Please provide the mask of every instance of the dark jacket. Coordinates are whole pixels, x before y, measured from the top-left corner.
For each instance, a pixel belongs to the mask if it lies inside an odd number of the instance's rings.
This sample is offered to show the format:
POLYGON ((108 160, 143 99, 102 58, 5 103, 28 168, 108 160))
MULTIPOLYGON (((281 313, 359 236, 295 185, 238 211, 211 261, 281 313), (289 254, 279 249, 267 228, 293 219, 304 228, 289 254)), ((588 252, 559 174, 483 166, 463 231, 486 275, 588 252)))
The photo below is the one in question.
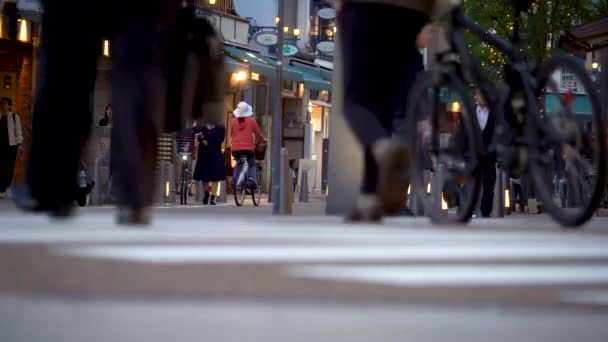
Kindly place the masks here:
POLYGON ((196 133, 200 133, 203 135, 197 137, 199 142, 198 149, 198 156, 195 171, 193 177, 196 181, 211 182, 226 180, 226 172, 224 163, 224 159, 222 155, 221 147, 225 137, 225 128, 221 125, 217 125, 210 129, 206 127, 194 129, 196 133), (207 141, 207 145, 203 144, 203 140, 207 141))
MULTIPOLYGON (((483 158, 488 161, 496 162, 496 151, 487 150, 492 148, 491 144, 494 136, 496 124, 496 116, 492 111, 488 111, 488 120, 485 129, 481 130, 481 127, 478 125, 477 127, 481 133, 484 150, 483 149, 484 154, 483 158)), ((477 106, 475 114, 477 116, 477 106)))

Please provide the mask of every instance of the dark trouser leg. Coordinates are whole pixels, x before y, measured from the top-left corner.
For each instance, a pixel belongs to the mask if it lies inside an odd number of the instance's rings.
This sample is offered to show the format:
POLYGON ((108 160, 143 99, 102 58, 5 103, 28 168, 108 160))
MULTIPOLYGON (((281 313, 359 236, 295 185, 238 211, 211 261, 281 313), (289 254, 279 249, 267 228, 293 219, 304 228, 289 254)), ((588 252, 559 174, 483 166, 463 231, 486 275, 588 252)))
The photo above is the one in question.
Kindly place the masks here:
POLYGON ((91 124, 90 97, 94 84, 97 57, 100 49, 100 36, 98 32, 98 21, 103 19, 96 16, 96 2, 87 3, 87 11, 79 11, 82 5, 81 1, 71 0, 60 1, 48 0, 44 2, 45 11, 43 24, 39 82, 33 117, 32 145, 29 160, 27 182, 33 195, 43 206, 52 207, 65 205, 74 201, 78 166, 82 146, 88 138, 91 124))
POLYGON ((364 151, 364 169, 363 180, 361 186, 361 194, 372 194, 376 192, 377 181, 378 175, 378 167, 373 154, 371 147, 367 146, 364 151))
POLYGON ((18 146, 2 146, 0 149, 0 193, 4 193, 11 185, 14 174, 14 168, 17 152, 18 146))
MULTIPOLYGON (((344 67, 344 114, 356 137, 366 150, 366 154, 371 154, 371 148, 375 142, 392 134, 393 124, 396 113, 402 108, 413 80, 412 75, 421 69, 420 55, 415 45, 416 36, 428 18, 422 13, 394 6, 373 4, 345 3, 342 10, 340 19, 341 45, 344 67), (372 46, 391 46, 390 54, 372 48, 372 46), (413 63, 417 58, 419 63, 413 63)), ((374 176, 377 172, 374 159, 366 155, 362 192, 376 192, 376 180, 374 176)))
POLYGON ((7 170, 6 172, 8 164, 7 151, 7 146, 0 146, 0 193, 5 193, 8 186, 7 181, 7 170))
POLYGON ((257 164, 255 160, 255 156, 254 152, 249 152, 247 155, 248 164, 249 166, 248 173, 248 177, 253 180, 257 182, 257 172, 258 172, 257 168, 257 164))
POLYGON ((491 215, 493 204, 494 194, 494 190, 497 176, 496 173, 495 165, 493 161, 483 161, 482 172, 482 177, 483 191, 481 199, 481 204, 480 208, 482 216, 487 217, 491 215))
POLYGON ((113 42, 112 59, 113 76, 112 88, 114 128, 112 134, 112 153, 113 179, 116 186, 119 206, 135 209, 142 209, 152 204, 154 192, 154 176, 158 137, 164 106, 165 85, 162 76, 156 36, 159 17, 141 15, 143 16, 128 16, 118 20, 116 36, 113 42))

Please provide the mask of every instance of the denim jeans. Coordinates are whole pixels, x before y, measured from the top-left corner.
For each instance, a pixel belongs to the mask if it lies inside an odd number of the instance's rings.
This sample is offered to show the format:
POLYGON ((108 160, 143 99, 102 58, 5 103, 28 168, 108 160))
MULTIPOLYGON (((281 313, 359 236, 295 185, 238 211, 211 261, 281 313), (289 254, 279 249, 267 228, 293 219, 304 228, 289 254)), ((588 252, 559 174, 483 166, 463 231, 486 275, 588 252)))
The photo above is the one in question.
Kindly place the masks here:
POLYGON ((256 164, 253 151, 235 151, 232 153, 237 162, 237 167, 235 168, 235 172, 234 177, 236 182, 240 174, 242 165, 240 163, 241 157, 246 157, 248 165, 247 179, 254 179, 257 183, 257 164, 256 164))

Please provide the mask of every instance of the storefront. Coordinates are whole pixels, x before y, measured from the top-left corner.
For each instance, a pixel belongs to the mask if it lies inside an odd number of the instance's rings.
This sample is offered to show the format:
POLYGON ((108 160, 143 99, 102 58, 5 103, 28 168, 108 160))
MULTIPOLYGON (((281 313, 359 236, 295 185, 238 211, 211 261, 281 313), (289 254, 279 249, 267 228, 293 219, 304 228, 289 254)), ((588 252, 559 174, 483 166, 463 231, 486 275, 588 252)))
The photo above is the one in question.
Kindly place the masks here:
MULTIPOLYGON (((33 42, 38 41, 39 25, 32 22, 18 9, 16 4, 7 2, 0 16, 0 81, 2 85, 0 89, 0 97, 9 97, 13 102, 13 111, 19 115, 21 120, 24 139, 24 151, 28 151, 31 143, 31 127, 33 104, 36 61, 36 49, 33 42)), ((18 183, 24 181, 24 174, 27 156, 20 152, 17 157, 14 182, 18 183)))

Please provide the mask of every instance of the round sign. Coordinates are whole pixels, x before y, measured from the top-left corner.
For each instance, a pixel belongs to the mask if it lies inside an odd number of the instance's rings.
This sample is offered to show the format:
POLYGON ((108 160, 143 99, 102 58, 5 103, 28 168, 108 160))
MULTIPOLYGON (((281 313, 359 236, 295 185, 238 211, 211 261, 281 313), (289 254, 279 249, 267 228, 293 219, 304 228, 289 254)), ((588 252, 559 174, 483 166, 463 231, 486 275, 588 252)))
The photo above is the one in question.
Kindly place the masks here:
POLYGON ((322 8, 317 13, 320 18, 330 20, 336 18, 336 10, 332 8, 322 8))
POLYGON ((286 56, 292 56, 297 54, 299 50, 298 50, 297 46, 296 46, 289 44, 285 44, 283 48, 283 55, 286 56))
POLYGON ((277 44, 278 40, 277 35, 273 32, 261 32, 256 35, 255 34, 254 40, 259 44, 265 46, 271 46, 277 44))
POLYGON ((319 43, 318 43, 316 47, 319 52, 329 55, 332 55, 334 52, 334 42, 332 41, 324 41, 319 43))

